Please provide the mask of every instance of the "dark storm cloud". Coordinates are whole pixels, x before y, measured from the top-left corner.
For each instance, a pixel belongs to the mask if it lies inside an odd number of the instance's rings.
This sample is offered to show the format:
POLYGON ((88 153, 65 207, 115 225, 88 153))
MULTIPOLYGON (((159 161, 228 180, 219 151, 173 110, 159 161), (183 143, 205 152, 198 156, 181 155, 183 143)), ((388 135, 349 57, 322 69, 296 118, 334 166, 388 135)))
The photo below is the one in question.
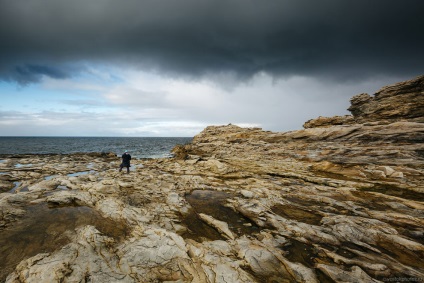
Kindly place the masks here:
POLYGON ((43 76, 47 76, 58 79, 63 79, 69 77, 69 74, 66 73, 63 68, 60 69, 55 67, 38 65, 22 65, 14 67, 16 68, 10 71, 8 75, 10 80, 15 80, 21 84, 25 84, 38 81, 43 76))
POLYGON ((424 0, 355 0, 324 0, 320 1, 308 0, 289 1, 217 0, 142 0, 72 0, 0 0, 0 77, 4 80, 13 80, 23 83, 37 81, 42 75, 61 79, 70 76, 80 63, 96 62, 118 64, 129 64, 137 68, 152 69, 169 74, 196 77, 212 73, 231 72, 243 79, 261 71, 265 71, 277 77, 295 75, 319 76, 336 79, 353 79, 376 75, 409 76, 420 74, 424 69, 424 37, 422 36, 424 0))

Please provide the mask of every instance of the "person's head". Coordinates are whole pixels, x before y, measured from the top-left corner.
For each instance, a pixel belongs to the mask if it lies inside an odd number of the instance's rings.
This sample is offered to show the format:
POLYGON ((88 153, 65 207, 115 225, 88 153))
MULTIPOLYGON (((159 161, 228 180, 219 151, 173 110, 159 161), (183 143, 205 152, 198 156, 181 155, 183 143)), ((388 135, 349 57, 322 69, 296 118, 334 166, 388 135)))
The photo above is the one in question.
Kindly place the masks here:
POLYGON ((125 150, 126 155, 128 152, 128 150, 125 150))

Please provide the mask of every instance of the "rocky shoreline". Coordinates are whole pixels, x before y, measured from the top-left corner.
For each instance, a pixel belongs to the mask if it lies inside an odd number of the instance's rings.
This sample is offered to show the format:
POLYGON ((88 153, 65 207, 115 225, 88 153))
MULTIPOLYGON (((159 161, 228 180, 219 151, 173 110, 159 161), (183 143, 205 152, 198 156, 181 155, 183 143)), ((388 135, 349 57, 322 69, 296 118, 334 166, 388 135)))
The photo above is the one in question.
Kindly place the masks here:
POLYGON ((401 278, 418 281, 424 279, 424 75, 412 80, 383 88, 373 96, 361 94, 352 98, 350 110, 353 116, 320 118, 306 122, 303 130, 281 133, 268 132, 258 128, 242 128, 232 125, 207 127, 193 139, 192 144, 176 146, 173 158, 136 160, 129 175, 117 172, 120 161, 115 154, 95 154, 0 156, 0 281, 11 282, 384 282, 401 278))

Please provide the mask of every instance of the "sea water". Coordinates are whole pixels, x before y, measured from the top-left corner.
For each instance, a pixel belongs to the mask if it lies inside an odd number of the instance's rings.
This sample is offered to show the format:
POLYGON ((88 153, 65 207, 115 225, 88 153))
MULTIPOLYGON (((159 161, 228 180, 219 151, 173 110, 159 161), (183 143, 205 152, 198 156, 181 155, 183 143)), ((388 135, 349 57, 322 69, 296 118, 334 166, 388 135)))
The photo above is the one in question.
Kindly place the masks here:
POLYGON ((155 158, 170 157, 172 148, 179 144, 186 144, 191 142, 192 138, 186 137, 0 137, 0 154, 61 154, 78 153, 103 152, 107 153, 112 152, 121 155, 126 149, 131 154, 133 158, 155 158))

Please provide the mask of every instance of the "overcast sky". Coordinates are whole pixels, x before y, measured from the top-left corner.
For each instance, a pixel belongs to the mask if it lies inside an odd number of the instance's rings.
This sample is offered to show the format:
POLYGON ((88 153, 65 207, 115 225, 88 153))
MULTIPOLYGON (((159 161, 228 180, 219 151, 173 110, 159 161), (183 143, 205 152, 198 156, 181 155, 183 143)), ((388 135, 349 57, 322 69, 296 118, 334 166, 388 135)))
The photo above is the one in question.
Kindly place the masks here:
POLYGON ((373 93, 383 86, 416 77, 424 73, 424 0, 289 0, 119 0, 0 0, 0 136, 193 136, 208 125, 235 124, 243 126, 259 126, 265 130, 282 131, 301 129, 304 122, 311 118, 348 114, 349 100, 353 95, 364 92, 373 93))

